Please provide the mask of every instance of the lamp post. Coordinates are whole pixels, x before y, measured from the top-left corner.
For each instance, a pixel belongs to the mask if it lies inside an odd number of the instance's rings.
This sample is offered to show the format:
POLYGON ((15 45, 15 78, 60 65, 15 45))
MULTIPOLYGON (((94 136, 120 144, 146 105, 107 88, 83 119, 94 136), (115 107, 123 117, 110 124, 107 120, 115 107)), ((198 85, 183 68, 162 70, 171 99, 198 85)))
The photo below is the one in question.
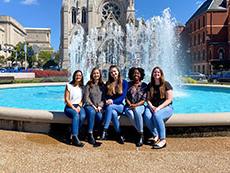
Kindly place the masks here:
POLYGON ((25 71, 27 68, 27 46, 26 41, 24 45, 25 59, 25 71))

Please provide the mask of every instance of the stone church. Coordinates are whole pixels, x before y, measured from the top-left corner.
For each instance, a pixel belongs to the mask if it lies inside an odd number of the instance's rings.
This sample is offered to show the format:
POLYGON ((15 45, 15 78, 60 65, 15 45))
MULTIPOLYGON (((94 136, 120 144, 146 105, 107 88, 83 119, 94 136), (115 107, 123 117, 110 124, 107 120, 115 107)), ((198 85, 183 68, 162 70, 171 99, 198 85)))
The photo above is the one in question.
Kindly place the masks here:
POLYGON ((60 50, 61 64, 62 68, 67 69, 69 65, 68 48, 70 44, 71 38, 76 31, 75 26, 80 25, 84 28, 86 35, 92 29, 97 28, 95 29, 101 30, 105 28, 109 25, 113 24, 121 27, 124 32, 126 23, 130 22, 134 23, 136 21, 135 16, 134 0, 62 0, 61 17, 61 35, 60 50))

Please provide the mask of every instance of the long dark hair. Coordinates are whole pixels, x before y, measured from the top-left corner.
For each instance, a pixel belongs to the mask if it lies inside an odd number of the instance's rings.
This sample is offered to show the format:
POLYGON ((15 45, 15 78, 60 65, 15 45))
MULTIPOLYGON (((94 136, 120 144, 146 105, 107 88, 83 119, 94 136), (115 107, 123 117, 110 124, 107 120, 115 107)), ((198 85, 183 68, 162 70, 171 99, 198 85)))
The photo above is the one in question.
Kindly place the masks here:
POLYGON ((87 83, 87 85, 89 85, 92 89, 92 87, 94 83, 93 74, 95 70, 98 70, 100 74, 100 77, 98 83, 99 86, 102 86, 104 83, 102 79, 102 74, 101 70, 97 67, 94 67, 92 70, 90 75, 90 79, 87 83))
POLYGON ((166 93, 165 88, 165 82, 163 70, 159 67, 157 66, 158 67, 154 67, 152 71, 151 77, 150 88, 148 95, 148 97, 152 98, 154 95, 154 86, 156 85, 155 82, 154 76, 154 72, 157 68, 159 70, 161 74, 160 81, 160 88, 159 86, 160 93, 160 97, 161 99, 165 98, 166 93))
POLYGON ((82 77, 81 81, 79 82, 79 86, 82 87, 83 87, 84 83, 83 74, 81 70, 77 70, 73 73, 72 80, 70 83, 70 84, 75 85, 76 80, 75 77, 76 79, 76 75, 79 71, 81 73, 82 77))
POLYGON ((117 94, 122 94, 123 90, 122 85, 122 80, 119 68, 115 65, 111 65, 109 69, 109 75, 108 80, 106 84, 107 92, 107 94, 111 96, 117 94), (118 72, 117 86, 116 84, 115 86, 115 81, 113 77, 111 76, 110 71, 113 69, 111 68, 116 68, 118 72))

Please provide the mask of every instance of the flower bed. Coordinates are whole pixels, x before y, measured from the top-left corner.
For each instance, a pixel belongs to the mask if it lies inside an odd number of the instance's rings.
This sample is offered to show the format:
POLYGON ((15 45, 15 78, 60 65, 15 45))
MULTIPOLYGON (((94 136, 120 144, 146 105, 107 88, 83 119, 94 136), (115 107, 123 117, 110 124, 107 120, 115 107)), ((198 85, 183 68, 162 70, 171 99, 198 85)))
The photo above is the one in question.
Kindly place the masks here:
POLYGON ((62 71, 48 70, 34 70, 33 72, 35 73, 35 77, 38 78, 53 77, 67 77, 68 73, 67 71, 62 71))

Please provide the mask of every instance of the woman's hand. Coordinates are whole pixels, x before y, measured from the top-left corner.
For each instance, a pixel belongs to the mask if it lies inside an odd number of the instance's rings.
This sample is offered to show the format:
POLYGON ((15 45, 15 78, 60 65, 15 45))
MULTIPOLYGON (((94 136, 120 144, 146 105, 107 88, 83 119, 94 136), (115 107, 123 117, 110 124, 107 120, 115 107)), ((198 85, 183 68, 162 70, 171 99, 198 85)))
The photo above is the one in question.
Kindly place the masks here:
POLYGON ((80 106, 75 107, 77 108, 74 107, 74 110, 78 113, 79 113, 81 109, 80 106))
POLYGON ((156 107, 154 111, 155 112, 159 111, 161 108, 157 107, 156 107))
POLYGON ((97 112, 101 112, 102 111, 102 107, 98 106, 97 108, 97 112))
POLYGON ((131 104, 129 105, 132 110, 134 108, 138 106, 135 104, 131 104))
POLYGON ((113 104, 113 100, 112 99, 108 99, 107 101, 106 99, 106 104, 108 105, 113 104))

